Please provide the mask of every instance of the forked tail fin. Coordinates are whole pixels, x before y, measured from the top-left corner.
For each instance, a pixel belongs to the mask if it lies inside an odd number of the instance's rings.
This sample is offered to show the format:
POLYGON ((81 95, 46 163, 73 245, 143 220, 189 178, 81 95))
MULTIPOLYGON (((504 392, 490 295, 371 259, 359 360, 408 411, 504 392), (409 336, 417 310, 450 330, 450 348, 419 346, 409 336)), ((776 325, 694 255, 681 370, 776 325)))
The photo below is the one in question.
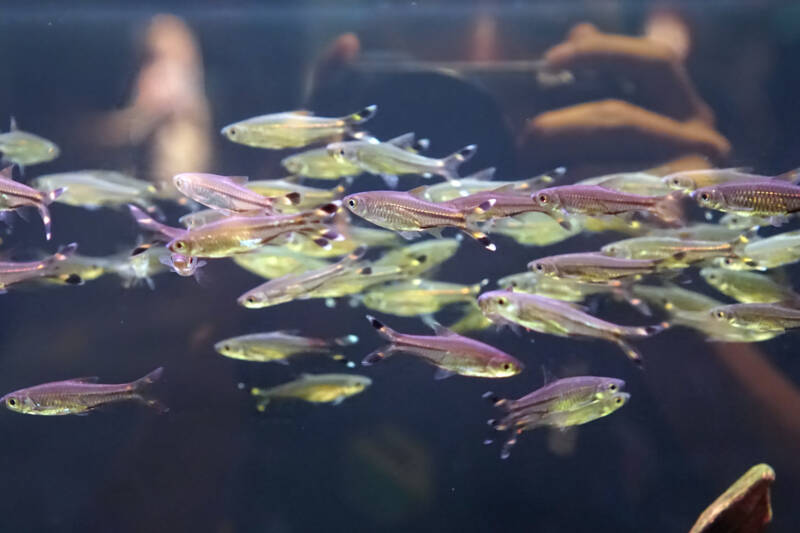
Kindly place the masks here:
POLYGON ((163 367, 159 367, 131 384, 132 389, 140 401, 149 407, 156 409, 160 413, 164 413, 168 411, 168 407, 155 397, 152 390, 155 383, 159 381, 163 374, 163 367))

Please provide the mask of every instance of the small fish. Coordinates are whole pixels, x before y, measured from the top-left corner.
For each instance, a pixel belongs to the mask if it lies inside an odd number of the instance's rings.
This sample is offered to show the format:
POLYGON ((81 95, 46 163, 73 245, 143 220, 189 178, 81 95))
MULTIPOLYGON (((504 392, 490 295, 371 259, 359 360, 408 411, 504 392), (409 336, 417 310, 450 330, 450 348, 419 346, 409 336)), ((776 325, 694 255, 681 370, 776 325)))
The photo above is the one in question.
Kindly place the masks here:
POLYGON ((66 191, 61 188, 45 193, 13 180, 12 171, 13 167, 9 166, 0 171, 0 210, 11 210, 23 207, 33 207, 38 210, 44 226, 46 240, 50 240, 52 236, 51 231, 51 219, 48 206, 66 191))
POLYGON ((524 272, 500 278, 497 283, 500 289, 533 294, 568 302, 582 302, 589 296, 601 294, 606 294, 618 299, 621 299, 642 310, 645 314, 649 314, 649 310, 642 300, 631 293, 631 288, 625 284, 603 283, 590 283, 568 278, 563 278, 541 275, 537 272, 524 272))
POLYGON ((412 354, 437 367, 434 379, 444 379, 455 374, 474 377, 497 378, 509 377, 517 374, 523 370, 524 365, 513 357, 491 346, 457 334, 434 322, 430 323, 436 335, 432 336, 412 335, 396 332, 373 317, 366 315, 369 322, 389 344, 367 355, 362 362, 364 366, 369 366, 399 352, 412 354))
POLYGON ((767 270, 794 263, 800 260, 800 231, 791 231, 752 241, 741 250, 741 257, 730 257, 718 258, 713 261, 714 266, 735 270, 767 270))
POLYGON ((160 211, 153 201, 158 191, 152 183, 132 177, 120 172, 109 170, 99 170, 91 169, 78 171, 42 175, 29 182, 32 187, 46 194, 59 189, 64 191, 55 201, 68 205, 90 209, 97 209, 103 207, 116 207, 131 203, 137 203, 152 213, 156 213, 160 211))
POLYGON ((338 239, 339 235, 328 226, 330 220, 339 208, 338 204, 330 203, 316 210, 294 214, 276 215, 233 216, 192 229, 170 241, 167 247, 171 252, 194 257, 225 257, 239 253, 245 253, 261 247, 277 237, 292 232, 296 232, 313 235, 319 246, 327 246, 330 240, 338 239))
POLYGON ((457 321, 446 327, 452 331, 461 334, 477 331, 482 331, 494 325, 482 312, 474 301, 472 303, 462 306, 464 313, 457 321))
POLYGON ((329 189, 305 186, 298 184, 291 180, 284 179, 280 180, 261 180, 248 182, 245 187, 265 197, 290 198, 289 204, 282 202, 279 207, 282 212, 291 212, 312 209, 340 198, 345 190, 345 186, 341 184, 329 189))
POLYGON ((766 527, 772 520, 772 512, 770 492, 770 488, 775 480, 775 472, 768 464, 762 463, 752 467, 706 508, 692 527, 689 533, 721 533, 725 532, 760 533, 766 531, 766 527))
POLYGON ((631 287, 632 294, 673 315, 684 313, 703 313, 723 303, 702 293, 695 292, 670 283, 665 283, 661 285, 651 285, 637 284, 631 287))
MULTIPOLYGON (((683 240, 699 240, 723 242, 728 242, 736 239, 746 230, 750 227, 738 229, 724 226, 720 224, 695 223, 679 228, 660 228, 649 231, 648 235, 654 237, 671 237, 683 240)), ((746 232, 751 242, 758 239, 757 235, 751 232, 746 232)))
POLYGON ((568 229, 570 215, 587 215, 591 216, 614 215, 642 212, 651 214, 666 224, 681 223, 682 215, 679 202, 680 195, 676 193, 665 196, 644 196, 616 191, 593 185, 568 185, 542 189, 531 196, 539 206, 568 229))
POLYGON ((307 298, 324 298, 329 299, 363 294, 367 289, 376 285, 406 279, 414 275, 407 269, 394 265, 380 266, 367 263, 361 265, 340 276, 330 280, 326 283, 306 293, 307 298))
POLYGON ((302 147, 319 142, 328 141, 354 134, 354 128, 372 118, 377 111, 377 106, 371 105, 358 112, 346 116, 334 118, 318 117, 307 111, 295 111, 264 115, 251 118, 222 127, 221 134, 233 142, 253 147, 273 149, 293 148, 302 147))
POLYGON ((160 246, 140 245, 131 252, 123 252, 108 259, 106 271, 121 277, 124 288, 132 288, 144 282, 152 291, 156 288, 152 279, 155 275, 169 271, 162 258, 171 253, 165 248, 160 246))
POLYGON ((648 259, 631 259, 614 257, 595 252, 564 254, 540 258, 530 262, 527 268, 540 275, 563 279, 570 279, 592 283, 606 283, 614 285, 621 285, 621 280, 630 279, 637 279, 644 275, 656 273, 663 261, 648 259))
POLYGON ((157 221, 153 217, 136 206, 132 204, 128 204, 128 208, 131 215, 139 226, 143 229, 154 234, 159 242, 166 242, 183 237, 187 233, 186 229, 170 226, 157 221))
POLYGON ((582 180, 576 184, 583 185, 593 185, 621 192, 646 196, 665 196, 671 193, 672 190, 666 183, 662 182, 662 177, 644 172, 624 172, 595 177, 582 180))
POLYGON ((441 176, 447 180, 456 181, 460 179, 458 172, 459 166, 473 157, 477 149, 477 145, 469 145, 452 154, 440 159, 431 158, 410 152, 392 144, 363 141, 349 141, 347 142, 332 143, 327 146, 328 155, 337 160, 343 160, 360 166, 362 170, 382 177, 389 187, 394 188, 397 184, 399 175, 418 174, 424 177, 441 176))
POLYGON ((266 197, 246 187, 247 178, 238 176, 225 176, 203 173, 183 173, 173 176, 173 183, 180 192, 189 198, 207 207, 231 213, 239 213, 257 211, 261 211, 265 214, 273 214, 276 205, 298 205, 301 200, 301 195, 294 191, 280 197, 266 197))
POLYGON ((695 240, 680 239, 675 237, 653 236, 636 237, 614 242, 601 247, 601 252, 607 255, 620 258, 664 261, 671 267, 685 267, 691 264, 719 257, 734 256, 740 257, 744 248, 751 238, 747 235, 741 235, 728 242, 695 240))
POLYGON ((710 285, 722 293, 742 303, 785 303, 790 302, 800 304, 800 296, 789 287, 785 286, 766 275, 748 271, 738 271, 715 267, 707 267, 700 270, 701 277, 710 285))
POLYGON ((232 259, 239 266, 265 279, 274 279, 290 274, 298 274, 327 266, 327 261, 296 253, 282 246, 269 245, 251 252, 233 255, 232 259))
MULTIPOLYGON (((77 249, 77 243, 72 243, 59 248, 56 253, 41 260, 25 262, 0 262, 0 294, 6 292, 9 287, 15 284, 44 277, 55 276, 59 275, 58 265, 72 256, 77 249)), ((79 276, 76 283, 73 276, 71 284, 75 285, 83 283, 79 276)))
POLYGON ((199 269, 206 265, 207 262, 196 257, 185 256, 181 254, 173 253, 159 256, 159 261, 181 277, 194 277, 199 280, 199 269))
POLYGON ((473 301, 488 280, 472 285, 466 285, 444 282, 416 279, 400 282, 370 289, 363 297, 362 302, 369 309, 397 316, 413 316, 433 314, 449 305, 473 301))
POLYGON ((312 403, 331 403, 338 405, 347 398, 362 392, 371 385, 372 380, 365 376, 353 374, 303 374, 299 379, 267 389, 251 388, 252 395, 258 397, 257 410, 263 412, 271 401, 275 399, 297 399, 312 403))
POLYGON ((351 253, 360 246, 365 245, 372 249, 398 246, 406 241, 394 232, 376 228, 367 228, 343 224, 337 215, 332 221, 331 226, 340 235, 340 240, 331 241, 329 246, 321 247, 315 241, 313 237, 295 233, 287 235, 285 240, 278 239, 273 243, 282 246, 292 252, 314 258, 324 259, 338 257, 351 253))
POLYGON ((800 186, 776 180, 760 180, 754 181, 730 182, 697 189, 691 193, 691 197, 702 207, 715 210, 735 213, 741 216, 750 217, 769 217, 772 225, 780 225, 789 215, 800 211, 800 186))
POLYGON ((103 257, 95 257, 81 256, 74 254, 67 255, 67 257, 53 265, 52 272, 48 276, 41 278, 41 281, 63 285, 77 285, 97 279, 106 273, 108 266, 108 260, 103 257))
POLYGON ((667 328, 670 324, 662 323, 657 325, 633 327, 614 324, 588 314, 573 304, 536 295, 506 291, 492 291, 482 294, 478 299, 479 305, 486 316, 498 325, 516 325, 539 332, 564 337, 603 339, 617 344, 632 361, 641 364, 641 356, 637 350, 626 341, 628 337, 640 338, 649 337, 667 328))
POLYGON ((664 176, 662 180, 669 188, 681 191, 688 194, 698 189, 728 183, 762 181, 775 179, 790 182, 796 181, 797 176, 796 171, 790 171, 775 177, 753 174, 742 168, 724 168, 720 169, 702 169, 681 171, 664 176))
POLYGON ((471 213, 470 220, 474 222, 486 222, 494 219, 512 217, 531 212, 541 212, 542 208, 532 200, 528 193, 508 192, 501 190, 494 189, 487 191, 477 192, 468 196, 458 198, 438 203, 444 205, 450 206, 462 212, 471 213))
POLYGON ((460 178, 456 181, 446 181, 436 184, 427 186, 422 194, 424 199, 434 202, 444 202, 486 191, 501 189, 507 193, 514 192, 529 195, 532 191, 540 189, 553 183, 567 171, 564 167, 560 167, 546 173, 527 179, 512 181, 492 181, 496 170, 493 166, 476 172, 468 176, 460 178))
POLYGON ((377 268, 391 266, 397 267, 412 276, 419 276, 436 268, 453 257, 459 249, 460 241, 454 238, 444 238, 440 239, 432 239, 410 244, 401 248, 386 252, 380 258, 373 262, 373 266, 377 268))
POLYGON ((581 232, 583 228, 581 221, 575 218, 570 221, 571 229, 567 230, 549 215, 539 212, 527 212, 512 218, 494 219, 489 226, 483 226, 484 231, 493 234, 500 234, 511 238, 521 245, 534 246, 546 246, 561 242, 581 232))
POLYGON ((675 311, 669 319, 671 325, 686 327, 700 332, 707 342, 749 343, 765 341, 781 335, 784 331, 766 331, 741 328, 719 320, 711 316, 708 311, 699 312, 675 311))
POLYGON ((150 388, 160 379, 164 368, 159 368, 134 382, 119 384, 97 384, 98 377, 79 378, 43 384, 15 391, 7 394, 0 399, 8 409, 22 414, 41 415, 54 415, 87 414, 93 410, 115 403, 129 401, 136 401, 153 408, 162 413, 168 410, 162 403, 153 397, 150 388))
POLYGON ((770 332, 782 332, 800 327, 800 309, 787 307, 778 304, 766 303, 741 303, 719 306, 711 309, 708 314, 720 322, 725 322, 736 327, 755 331, 770 332))
MULTIPOLYGON (((490 425, 496 425, 495 429, 502 431, 509 430, 511 434, 502 447, 500 457, 506 460, 510 455, 511 448, 517 443, 519 435, 525 431, 535 429, 539 427, 552 427, 562 429, 587 423, 608 415, 625 405, 630 397, 628 393, 616 392, 588 403, 584 403, 575 408, 549 411, 547 409, 539 410, 536 406, 521 410, 499 423, 493 419, 489 421, 490 425)), ((492 441, 488 439, 487 444, 492 441)))
POLYGON ((764 226, 768 226, 772 224, 770 217, 750 216, 745 216, 735 213, 727 213, 719 219, 717 226, 733 230, 746 230, 757 227, 764 226))
POLYGON ((58 146, 53 142, 34 134, 20 130, 13 116, 10 121, 10 127, 8 132, 0 134, 0 150, 4 161, 23 167, 50 161, 58 157, 60 153, 58 146))
MULTIPOLYGON (((360 166, 343 159, 330 157, 326 148, 318 148, 302 152, 283 159, 280 163, 292 174, 305 177, 319 179, 335 179, 356 176, 363 172, 360 166)), ((415 153, 428 148, 428 139, 415 140, 415 133, 407 133, 384 142, 415 153)))
POLYGON ((182 216, 178 219, 178 222, 187 229, 192 229, 221 220, 231 215, 221 210, 208 208, 186 214, 182 216))
POLYGON ((379 226, 399 232, 404 236, 413 237, 415 233, 424 231, 440 233, 443 228, 452 227, 457 228, 476 240, 488 250, 493 251, 497 249, 486 234, 478 230, 468 217, 469 214, 450 206, 429 202, 406 192, 394 191, 371 191, 348 195, 344 199, 344 205, 353 213, 379 226))
POLYGON ((222 355, 234 359, 257 362, 275 362, 288 365, 288 359, 300 354, 327 354, 336 359, 344 359, 342 355, 330 353, 333 349, 358 343, 358 337, 351 334, 337 339, 324 339, 301 336, 285 331, 275 331, 271 332, 250 334, 230 338, 217 342, 214 346, 215 350, 222 355))
POLYGON ((357 263, 364 255, 367 247, 361 247, 338 262, 326 265, 318 269, 308 271, 298 274, 290 274, 268 281, 241 295, 237 300, 238 304, 247 308, 256 309, 280 304, 299 299, 307 299, 309 294, 318 289, 325 286, 332 280, 359 269, 357 263))

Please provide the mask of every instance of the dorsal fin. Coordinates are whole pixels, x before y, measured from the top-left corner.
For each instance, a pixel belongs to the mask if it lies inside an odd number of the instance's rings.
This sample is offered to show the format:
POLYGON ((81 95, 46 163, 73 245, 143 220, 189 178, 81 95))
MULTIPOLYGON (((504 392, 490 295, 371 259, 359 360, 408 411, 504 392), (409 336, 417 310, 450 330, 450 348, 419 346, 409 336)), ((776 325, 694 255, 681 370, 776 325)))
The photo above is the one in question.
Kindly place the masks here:
POLYGON ((0 170, 0 176, 9 180, 13 180, 13 165, 10 165, 0 170))
POLYGON ((491 181, 494 177, 496 169, 495 167, 489 167, 478 171, 468 176, 464 179, 469 179, 481 181, 491 181))
POLYGON ((248 176, 228 176, 228 179, 232 182, 239 185, 244 185, 248 182, 249 178, 248 176))
POLYGON ((415 140, 415 135, 412 131, 393 138, 385 142, 385 144, 391 144, 405 149, 411 147, 415 140))
POLYGON ((544 364, 541 366, 543 378, 543 386, 547 385, 552 382, 556 380, 554 376, 544 364))
POLYGON ((408 191, 407 190, 407 194, 420 198, 422 198, 424 195, 428 187, 427 185, 422 185, 408 191))
POLYGON ((310 111, 305 109, 300 109, 298 110, 294 110, 286 112, 286 114, 291 114, 303 116, 310 116, 314 113, 310 111))
POLYGON ((11 116, 10 118, 9 131, 13 132, 18 130, 18 127, 17 122, 14 116, 11 116))
POLYGON ((441 324, 434 320, 431 320, 426 322, 432 328, 436 335, 441 336, 448 336, 450 337, 455 336, 459 336, 459 335, 441 324))
POLYGON ((70 382, 85 383, 96 383, 99 381, 99 377, 95 376, 87 376, 89 377, 72 378, 74 379, 66 380, 70 382))

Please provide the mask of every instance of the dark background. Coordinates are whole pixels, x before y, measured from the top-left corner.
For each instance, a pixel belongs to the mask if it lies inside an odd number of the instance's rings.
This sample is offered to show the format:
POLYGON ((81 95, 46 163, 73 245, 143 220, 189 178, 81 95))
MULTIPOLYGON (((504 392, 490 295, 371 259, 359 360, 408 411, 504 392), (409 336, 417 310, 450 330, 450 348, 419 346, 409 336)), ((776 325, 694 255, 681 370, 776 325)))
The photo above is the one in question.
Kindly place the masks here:
MULTIPOLYGON (((285 403, 258 414, 238 383, 269 387, 305 372, 341 371, 335 362, 305 357, 289 367, 240 363, 214 354, 213 343, 224 337, 263 330, 300 328, 306 334, 323 337, 357 333, 362 341, 345 353, 358 360, 382 342, 363 320, 364 309, 307 300, 253 312, 237 306, 234 298, 261 281, 227 261, 212 261, 206 286, 172 275, 158 277, 156 290, 122 288, 117 278, 107 277, 78 288, 11 292, 0 299, 0 392, 76 376, 97 375, 106 383, 132 380, 161 365, 166 366, 163 393, 172 411, 164 417, 134 405, 82 417, 32 417, 0 412, 1 451, 0 525, 4 531, 294 532, 299 531, 686 531, 705 506, 754 463, 769 462, 776 470, 773 532, 800 529, 795 500, 800 491, 800 460, 796 454, 800 422, 790 400, 754 394, 736 365, 755 359, 783 374, 790 389, 800 378, 794 334, 757 345, 763 354, 739 353, 729 345, 710 345, 695 333, 677 328, 644 343, 646 370, 635 369, 611 344, 525 336, 488 330, 477 336, 521 358, 528 366, 521 376, 499 382, 455 377, 438 383, 423 363, 401 356, 364 371, 375 381, 370 389, 336 407, 285 403), (493 409, 479 397, 488 389, 514 398, 542 385, 541 366, 559 376, 580 373, 624 378, 632 399, 619 413, 578 429, 575 452, 563 457, 549 452, 547 430, 525 434, 508 461, 500 461, 498 446, 482 446, 493 409)), ((8 7, 0 15, 0 121, 13 114, 23 128, 51 138, 63 148, 60 159, 26 170, 26 177, 62 170, 129 165, 134 156, 86 149, 77 133, 85 114, 122 107, 141 61, 141 37, 151 15, 166 11, 183 16, 201 44, 214 129, 247 116, 301 107, 302 76, 324 44, 345 30, 359 33, 365 49, 388 49, 430 59, 462 58, 468 28, 481 12, 497 17, 507 58, 536 58, 578 21, 589 20, 607 32, 639 33, 649 4, 480 4, 472 8, 421 2, 415 5, 251 7, 241 3, 174 9, 113 7, 8 7)), ((800 9, 776 3, 715 2, 677 7, 691 23, 695 43, 688 67, 700 91, 717 113, 719 130, 734 143, 734 162, 776 173, 798 165, 800 9)), ((481 148, 465 171, 496 165, 501 178, 528 175, 543 168, 517 165, 512 126, 556 97, 522 85, 507 95, 432 76, 388 77, 350 82, 352 94, 317 94, 314 111, 339 115, 374 102, 381 107, 369 130, 383 138, 412 130, 431 139, 435 156, 474 142, 481 148)), ((469 241, 436 277, 468 283, 521 271, 534 256, 598 248, 598 236, 580 236, 544 250, 525 249, 500 238, 495 255, 469 241)), ((135 243, 136 229, 125 213, 106 210, 90 212, 59 205, 53 208, 55 243, 79 242, 84 255, 108 255, 135 243)), ((214 172, 280 178, 279 155, 235 145, 215 135, 214 172)), ((6 247, 46 248, 38 223, 18 223, 6 247)), ((597 313, 621 323, 648 322, 626 308, 603 304, 597 313)), ((421 321, 384 317, 400 331, 425 332, 421 321)), ((352 190, 382 187, 378 178, 362 178, 352 190)))

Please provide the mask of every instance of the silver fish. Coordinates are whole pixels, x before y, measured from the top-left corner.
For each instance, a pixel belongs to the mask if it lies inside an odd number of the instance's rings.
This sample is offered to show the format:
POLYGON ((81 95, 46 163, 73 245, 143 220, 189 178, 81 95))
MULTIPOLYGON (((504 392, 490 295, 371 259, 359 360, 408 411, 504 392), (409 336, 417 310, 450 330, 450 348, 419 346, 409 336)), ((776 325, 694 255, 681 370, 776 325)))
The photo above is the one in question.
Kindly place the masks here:
MULTIPOLYGON (((17 283, 39 278, 56 275, 58 272, 58 263, 63 262, 75 253, 77 246, 76 242, 71 244, 61 247, 56 253, 42 260, 25 262, 0 262, 0 293, 5 293, 8 287, 17 283)), ((81 281, 79 277, 77 280, 73 280, 72 284, 80 284, 81 281)))
POLYGON ((56 144, 42 137, 19 129, 13 116, 10 121, 10 127, 8 132, 0 134, 0 152, 6 162, 16 164, 22 167, 51 161, 59 156, 60 150, 56 144))
POLYGON ((267 214, 272 213, 275 205, 298 205, 301 200, 301 195, 295 191, 280 197, 267 197, 245 187, 248 178, 236 176, 223 176, 205 173, 183 173, 173 176, 173 183, 180 192, 191 199, 208 207, 234 213, 239 213, 251 211, 262 211, 267 214))
POLYGON ((23 207, 33 207, 38 210, 44 226, 46 240, 50 240, 52 236, 51 229, 51 219, 48 206, 66 191, 62 187, 46 193, 12 180, 12 167, 7 167, 0 172, 0 210, 11 210, 23 207))

